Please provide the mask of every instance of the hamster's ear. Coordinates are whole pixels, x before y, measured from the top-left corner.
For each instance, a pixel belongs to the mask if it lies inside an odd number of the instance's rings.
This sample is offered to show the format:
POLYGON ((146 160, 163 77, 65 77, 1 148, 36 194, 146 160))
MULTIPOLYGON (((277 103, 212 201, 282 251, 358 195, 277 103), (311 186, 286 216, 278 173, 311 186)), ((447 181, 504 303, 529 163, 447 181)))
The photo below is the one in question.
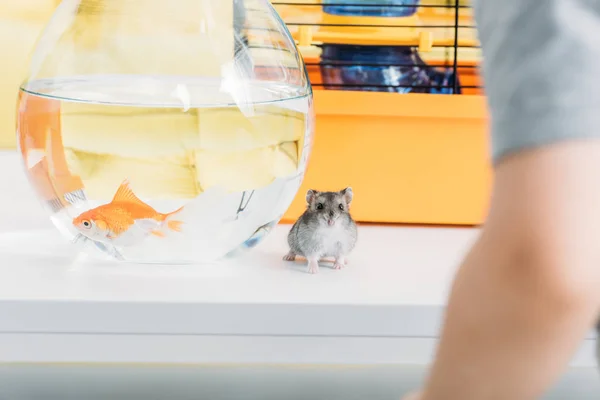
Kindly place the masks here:
POLYGON ((310 190, 307 191, 306 198, 306 202, 309 204, 313 203, 312 202, 319 193, 318 191, 310 189, 310 190))
POLYGON ((347 204, 350 205, 353 199, 353 191, 351 187, 347 187, 340 192, 344 198, 347 204))

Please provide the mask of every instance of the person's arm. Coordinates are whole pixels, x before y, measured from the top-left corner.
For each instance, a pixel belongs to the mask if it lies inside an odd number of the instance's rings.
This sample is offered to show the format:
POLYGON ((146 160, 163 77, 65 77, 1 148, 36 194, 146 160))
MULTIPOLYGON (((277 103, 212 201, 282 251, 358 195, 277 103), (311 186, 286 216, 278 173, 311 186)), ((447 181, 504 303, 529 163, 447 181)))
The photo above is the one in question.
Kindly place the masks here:
POLYGON ((537 399, 562 372, 574 351, 591 328, 599 312, 600 290, 600 142, 586 142, 553 147, 521 155, 501 164, 496 173, 495 195, 490 216, 482 235, 466 259, 455 281, 448 305, 447 316, 437 356, 421 400, 522 400, 537 399))
POLYGON ((559 376, 587 332, 592 328, 600 310, 600 111, 600 46, 596 45, 600 32, 600 1, 479 0, 476 14, 484 56, 484 77, 492 121, 492 146, 495 163, 495 178, 491 208, 480 238, 466 258, 453 285, 436 359, 420 400, 536 400, 559 376))

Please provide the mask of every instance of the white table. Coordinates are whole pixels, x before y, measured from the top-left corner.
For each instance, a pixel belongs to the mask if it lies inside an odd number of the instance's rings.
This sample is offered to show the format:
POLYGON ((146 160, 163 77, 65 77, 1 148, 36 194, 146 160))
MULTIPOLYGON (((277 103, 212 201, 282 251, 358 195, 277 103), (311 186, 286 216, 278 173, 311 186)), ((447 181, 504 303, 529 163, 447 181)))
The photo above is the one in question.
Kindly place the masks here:
MULTIPOLYGON (((426 364, 431 360, 445 300, 455 269, 477 233, 476 229, 397 227, 360 227, 358 247, 351 257, 349 266, 341 271, 324 268, 315 276, 304 273, 304 264, 285 263, 280 259, 286 252, 285 236, 289 226, 279 226, 264 243, 243 259, 216 266, 161 266, 89 263, 78 259, 72 246, 57 234, 29 189, 15 152, 0 153, 0 167, 5 176, 0 179, 0 348, 0 362, 217 363, 251 364, 258 363, 295 364, 426 364)), ((574 366, 594 366, 592 334, 572 361, 574 366)))

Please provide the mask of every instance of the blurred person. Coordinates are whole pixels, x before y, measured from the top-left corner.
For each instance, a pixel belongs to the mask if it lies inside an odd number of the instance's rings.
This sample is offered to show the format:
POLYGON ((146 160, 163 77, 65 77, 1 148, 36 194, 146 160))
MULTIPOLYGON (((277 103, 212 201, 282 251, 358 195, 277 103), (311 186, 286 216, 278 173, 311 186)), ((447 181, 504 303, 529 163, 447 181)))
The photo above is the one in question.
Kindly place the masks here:
POLYGON ((540 398, 564 371, 574 353, 597 320, 600 310, 600 0, 475 0, 475 17, 483 53, 483 73, 491 120, 491 141, 494 178, 490 210, 478 239, 466 257, 453 283, 436 358, 422 392, 404 398, 423 400, 531 400, 540 398))

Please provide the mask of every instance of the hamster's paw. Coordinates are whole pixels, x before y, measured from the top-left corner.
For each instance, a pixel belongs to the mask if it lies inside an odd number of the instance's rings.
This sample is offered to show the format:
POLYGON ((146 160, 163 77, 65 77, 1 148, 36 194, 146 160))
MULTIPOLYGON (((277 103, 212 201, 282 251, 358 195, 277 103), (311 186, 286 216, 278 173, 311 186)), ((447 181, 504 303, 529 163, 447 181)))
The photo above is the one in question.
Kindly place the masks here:
POLYGON ((345 264, 340 260, 339 260, 334 263, 333 269, 338 270, 340 270, 344 268, 345 266, 345 264))
POLYGON ((311 274, 316 274, 319 272, 319 268, 318 261, 316 260, 310 260, 308 263, 308 273, 311 274))
POLYGON ((344 257, 339 257, 335 259, 333 269, 338 270, 342 269, 346 266, 347 262, 347 259, 344 257))
POLYGON ((283 257, 283 260, 286 261, 295 261, 296 255, 296 254, 290 251, 290 252, 283 257))

